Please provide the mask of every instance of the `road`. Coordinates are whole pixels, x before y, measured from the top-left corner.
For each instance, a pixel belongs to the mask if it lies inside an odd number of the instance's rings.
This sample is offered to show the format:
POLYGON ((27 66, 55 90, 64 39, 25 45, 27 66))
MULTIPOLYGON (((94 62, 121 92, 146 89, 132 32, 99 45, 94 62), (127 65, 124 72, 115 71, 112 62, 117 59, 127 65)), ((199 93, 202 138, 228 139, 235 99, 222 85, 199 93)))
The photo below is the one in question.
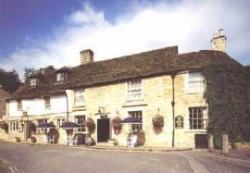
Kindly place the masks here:
POLYGON ((119 173, 117 172, 124 173, 247 173, 250 169, 250 162, 226 158, 215 156, 205 151, 165 152, 158 153, 146 152, 133 152, 109 151, 90 149, 71 148, 22 144, 16 144, 0 142, 0 173, 79 173, 83 172, 86 173, 119 173))

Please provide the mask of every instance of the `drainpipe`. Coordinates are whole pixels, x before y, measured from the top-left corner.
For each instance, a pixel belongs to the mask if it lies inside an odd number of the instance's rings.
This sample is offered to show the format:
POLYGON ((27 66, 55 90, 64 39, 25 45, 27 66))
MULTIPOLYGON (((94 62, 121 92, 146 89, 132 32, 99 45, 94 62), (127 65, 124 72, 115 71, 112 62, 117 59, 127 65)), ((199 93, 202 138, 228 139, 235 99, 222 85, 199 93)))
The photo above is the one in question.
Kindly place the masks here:
POLYGON ((69 121, 69 98, 68 97, 70 90, 65 89, 67 90, 65 90, 66 94, 66 121, 69 121))
POLYGON ((172 146, 174 149, 175 145, 175 80, 174 82, 175 77, 175 73, 173 73, 172 75, 171 73, 172 83, 172 103, 171 101, 172 109, 172 116, 173 122, 172 120, 173 124, 172 139, 172 146))

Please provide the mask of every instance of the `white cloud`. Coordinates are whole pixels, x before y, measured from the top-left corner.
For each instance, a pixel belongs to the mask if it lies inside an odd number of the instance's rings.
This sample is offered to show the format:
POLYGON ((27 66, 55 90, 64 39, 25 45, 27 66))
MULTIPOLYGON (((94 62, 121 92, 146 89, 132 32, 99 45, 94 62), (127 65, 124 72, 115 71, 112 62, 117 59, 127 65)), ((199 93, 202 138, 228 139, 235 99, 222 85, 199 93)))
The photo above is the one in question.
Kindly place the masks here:
MULTIPOLYGON (((95 53, 95 60, 100 60, 137 52, 169 46, 178 45, 181 52, 197 51, 201 49, 210 49, 210 40, 213 32, 215 32, 220 28, 224 28, 228 38, 228 53, 234 57, 244 54, 250 54, 250 44, 247 43, 250 39, 250 27, 249 13, 247 8, 249 5, 249 1, 236 1, 228 3, 226 0, 218 1, 207 0, 205 1, 183 1, 172 4, 168 4, 163 1, 151 6, 142 6, 138 3, 129 10, 133 13, 121 15, 115 19, 116 23, 110 23, 104 16, 104 12, 95 10, 89 4, 85 4, 83 8, 77 11, 72 12, 70 16, 67 17, 63 26, 56 28, 52 38, 47 38, 43 40, 37 40, 30 38, 32 43, 37 42, 29 47, 19 48, 10 55, 9 61, 0 63, 9 69, 14 68, 21 74, 24 67, 33 67, 37 68, 49 65, 53 65, 57 67, 65 65, 69 65, 73 66, 79 64, 79 54, 80 50, 91 48, 95 53)), ((243 60, 241 61, 249 64, 250 60, 243 60)))

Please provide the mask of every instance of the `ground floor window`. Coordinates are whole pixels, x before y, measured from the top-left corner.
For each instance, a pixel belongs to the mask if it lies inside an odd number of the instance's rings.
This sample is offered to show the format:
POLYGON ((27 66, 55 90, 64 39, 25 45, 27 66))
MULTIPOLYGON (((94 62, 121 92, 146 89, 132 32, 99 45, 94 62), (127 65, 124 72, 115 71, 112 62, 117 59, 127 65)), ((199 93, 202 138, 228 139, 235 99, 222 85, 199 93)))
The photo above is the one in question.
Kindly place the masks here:
POLYGON ((132 123, 131 126, 131 130, 134 131, 141 131, 143 130, 143 126, 142 122, 143 124, 142 119, 142 111, 130 111, 128 112, 129 116, 136 118, 136 119, 140 121, 137 123, 132 123))
POLYGON ((206 119, 204 117, 204 111, 207 109, 204 107, 190 107, 189 110, 189 117, 190 125, 190 129, 204 129, 205 127, 205 121, 206 119))
MULTIPOLYGON (((42 124, 47 122, 47 119, 38 119, 37 121, 37 125, 42 124)), ((45 128, 40 128, 42 129, 38 128, 37 131, 37 133, 47 133, 47 129, 45 128)))
POLYGON ((19 122, 17 121, 11 121, 10 124, 10 130, 13 131, 19 130, 19 122))
POLYGON ((57 129, 58 128, 60 128, 65 121, 65 119, 63 118, 58 118, 56 122, 57 129))
POLYGON ((85 131, 85 115, 77 115, 79 116, 75 116, 75 123, 77 123, 80 127, 78 129, 79 132, 81 132, 85 131))

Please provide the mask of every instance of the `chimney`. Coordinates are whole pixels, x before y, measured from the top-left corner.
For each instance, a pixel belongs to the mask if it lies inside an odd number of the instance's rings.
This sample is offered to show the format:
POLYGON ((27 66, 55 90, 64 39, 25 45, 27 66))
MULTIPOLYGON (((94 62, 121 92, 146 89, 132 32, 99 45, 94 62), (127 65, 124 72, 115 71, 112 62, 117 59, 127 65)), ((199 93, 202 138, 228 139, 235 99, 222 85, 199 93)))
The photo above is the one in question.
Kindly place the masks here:
POLYGON ((224 52, 226 52, 226 39, 227 39, 224 33, 224 30, 223 29, 219 29, 218 32, 213 34, 213 39, 212 37, 211 42, 212 50, 216 50, 224 52))
POLYGON ((88 49, 86 50, 82 50, 80 53, 80 60, 81 66, 82 64, 86 64, 92 62, 93 62, 94 58, 94 52, 92 50, 88 49))

